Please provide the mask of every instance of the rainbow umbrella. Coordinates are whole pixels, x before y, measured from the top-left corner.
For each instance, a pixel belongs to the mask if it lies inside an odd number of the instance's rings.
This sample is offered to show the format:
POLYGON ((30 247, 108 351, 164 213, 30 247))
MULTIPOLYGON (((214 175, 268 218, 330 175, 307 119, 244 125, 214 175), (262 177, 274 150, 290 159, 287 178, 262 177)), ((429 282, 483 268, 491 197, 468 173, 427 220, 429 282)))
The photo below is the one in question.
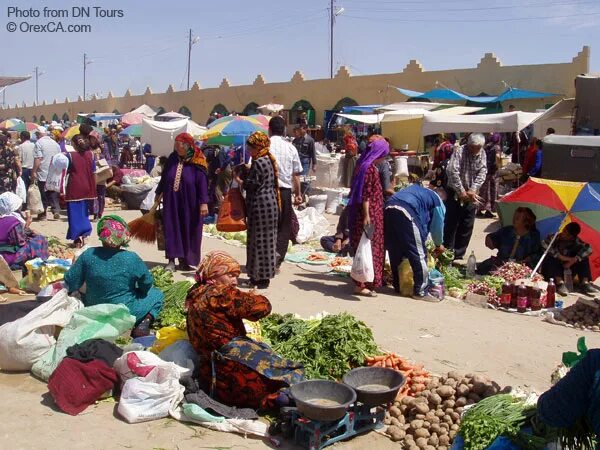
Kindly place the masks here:
POLYGON ((594 279, 600 275, 600 183, 571 182, 534 178, 530 178, 525 184, 503 198, 498 204, 500 218, 503 225, 511 225, 514 211, 519 207, 528 207, 534 212, 537 218, 536 226, 543 240, 548 235, 557 232, 569 222, 577 222, 581 227, 580 238, 591 245, 593 250, 590 260, 592 275, 594 279))
MULTIPOLYGON (((80 123, 75 125, 68 128, 63 132, 62 137, 65 139, 71 139, 76 135, 80 133, 79 129, 80 123)), ((105 132, 101 128, 97 127, 93 127, 94 131, 98 132, 103 137, 104 133, 105 132)))
POLYGON ((31 122, 21 122, 10 128, 9 130, 18 132, 27 131, 32 132, 38 129, 39 125, 35 123, 31 122))
POLYGON ((9 129, 21 123, 23 123, 24 122, 19 119, 13 118, 0 122, 0 129, 9 129))
POLYGON ((247 116, 254 119, 261 123, 264 127, 268 129, 269 123, 272 117, 270 116, 265 115, 261 114, 254 114, 256 115, 247 116))
POLYGON ((142 125, 140 124, 134 124, 129 126, 122 130, 119 134, 122 135, 126 135, 136 137, 141 137, 142 133, 142 125))
POLYGON ((261 131, 266 133, 266 128, 258 120, 245 116, 227 116, 229 117, 219 119, 211 124, 210 128, 200 138, 211 145, 240 145, 244 143, 246 138, 256 131, 261 131), (220 123, 214 124, 219 121, 220 123))

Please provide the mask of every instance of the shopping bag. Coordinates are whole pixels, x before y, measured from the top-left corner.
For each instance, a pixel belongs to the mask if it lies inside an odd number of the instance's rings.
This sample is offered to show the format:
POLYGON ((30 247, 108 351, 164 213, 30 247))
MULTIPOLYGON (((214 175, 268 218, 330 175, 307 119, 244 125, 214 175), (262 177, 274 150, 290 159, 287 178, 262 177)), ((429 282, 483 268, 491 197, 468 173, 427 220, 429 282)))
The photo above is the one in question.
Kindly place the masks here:
POLYGON ((185 387, 179 383, 179 373, 174 364, 168 363, 172 366, 164 365, 154 367, 146 376, 131 378, 124 383, 117 410, 127 423, 136 423, 168 417, 170 411, 174 410, 183 399, 185 387))
POLYGON ((428 294, 433 296, 442 301, 445 297, 445 281, 443 276, 437 269, 433 269, 429 271, 428 278, 428 294))
POLYGON ((27 191, 24 180, 23 181, 22 177, 18 177, 17 182, 16 190, 15 191, 16 195, 20 197, 23 203, 26 203, 27 199, 27 191))
POLYGON ((20 319, 5 324, 0 327, 0 369, 10 371, 30 370, 34 363, 53 347, 56 341, 54 335, 57 327, 63 327, 70 321, 73 314, 83 306, 80 301, 67 295, 67 290, 63 289, 50 300, 42 304, 20 319))
POLYGON ((45 209, 42 202, 41 195, 40 191, 36 183, 32 183, 29 187, 27 193, 27 208, 31 213, 33 215, 37 215, 43 213, 45 209))
POLYGON ((177 375, 177 379, 191 375, 192 370, 190 368, 179 366, 177 364, 163 360, 157 355, 148 351, 138 350, 140 351, 132 351, 124 354, 115 361, 113 367, 119 375, 120 379, 124 382, 130 379, 138 377, 144 377, 157 367, 168 368, 174 369, 177 375))
POLYGON ((94 174, 95 176, 95 180, 96 184, 104 184, 109 179, 113 176, 112 170, 106 159, 101 159, 96 162, 96 170, 94 174))
POLYGON ((411 297, 414 292, 414 276, 412 268, 409 261, 405 258, 398 267, 399 280, 400 284, 400 295, 407 297, 411 297))
POLYGON ((355 281, 363 283, 372 282, 374 279, 374 271, 372 254, 371 241, 363 231, 363 233, 357 249, 353 262, 351 272, 351 276, 355 281))
POLYGON ((239 188, 230 188, 219 210, 218 220, 216 226, 217 230, 223 232, 237 232, 246 230, 246 216, 244 199, 239 188))

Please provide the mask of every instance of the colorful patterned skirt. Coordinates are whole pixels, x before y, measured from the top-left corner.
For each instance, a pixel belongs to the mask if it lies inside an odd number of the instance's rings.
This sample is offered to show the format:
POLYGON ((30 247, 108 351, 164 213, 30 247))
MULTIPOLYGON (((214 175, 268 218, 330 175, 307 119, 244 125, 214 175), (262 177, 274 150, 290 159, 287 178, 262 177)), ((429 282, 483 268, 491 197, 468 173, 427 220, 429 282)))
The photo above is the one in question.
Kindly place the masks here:
POLYGON ((41 235, 33 235, 28 237, 25 245, 21 247, 14 253, 2 253, 1 256, 3 256, 10 268, 14 270, 22 269, 27 261, 37 258, 44 260, 48 259, 49 255, 47 239, 41 235))

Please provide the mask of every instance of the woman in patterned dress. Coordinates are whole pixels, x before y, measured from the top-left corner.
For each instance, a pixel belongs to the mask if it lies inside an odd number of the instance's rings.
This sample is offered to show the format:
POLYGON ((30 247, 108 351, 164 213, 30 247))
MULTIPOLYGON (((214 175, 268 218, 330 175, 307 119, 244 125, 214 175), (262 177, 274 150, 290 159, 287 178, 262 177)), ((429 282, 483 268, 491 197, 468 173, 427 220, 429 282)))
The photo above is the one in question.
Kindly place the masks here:
POLYGON ((235 178, 246 192, 247 232, 247 256, 246 269, 249 276, 249 287, 256 287, 261 290, 269 287, 270 281, 276 275, 276 264, 277 260, 276 247, 279 212, 281 203, 279 193, 277 163, 269 151, 270 143, 269 137, 261 132, 255 132, 247 139, 247 147, 252 158, 252 165, 243 181, 239 176, 235 178))
POLYGON ((8 138, 5 134, 0 134, 0 194, 6 192, 15 192, 17 183, 17 179, 20 173, 20 166, 15 153, 8 145, 8 138))
POLYGON ((376 166, 384 160, 389 153, 389 145, 382 136, 373 136, 366 151, 361 156, 357 163, 350 195, 349 208, 349 225, 351 232, 351 247, 354 255, 357 249, 364 230, 372 227, 371 245, 374 271, 374 280, 370 283, 364 283, 353 280, 356 286, 354 291, 355 295, 372 297, 376 296, 375 290, 383 285, 383 273, 385 258, 383 219, 384 203, 383 192, 378 171, 376 166))
POLYGON ((185 304, 187 312, 187 329, 190 342, 200 358, 197 375, 200 388, 218 400, 230 406, 256 408, 265 408, 285 405, 286 398, 281 389, 303 380, 304 372, 302 365, 280 357, 266 345, 247 338, 243 319, 256 321, 269 315, 272 306, 266 297, 251 292, 247 293, 237 289, 237 279, 240 274, 239 262, 223 251, 213 251, 205 255, 196 273, 197 284, 189 290, 185 304))

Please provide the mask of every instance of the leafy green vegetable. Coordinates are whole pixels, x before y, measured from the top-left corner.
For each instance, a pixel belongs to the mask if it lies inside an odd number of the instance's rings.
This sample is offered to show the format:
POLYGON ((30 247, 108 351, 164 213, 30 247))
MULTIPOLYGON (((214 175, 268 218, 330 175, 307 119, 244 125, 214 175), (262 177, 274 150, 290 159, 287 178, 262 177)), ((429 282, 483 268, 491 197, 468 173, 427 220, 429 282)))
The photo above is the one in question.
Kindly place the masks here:
POLYGON ((167 270, 161 266, 156 266, 149 270, 153 276, 154 280, 154 286, 162 290, 173 284, 173 273, 167 270))
POLYGON ((351 368, 362 365, 366 357, 374 355, 378 353, 377 345, 374 340, 372 332, 363 322, 358 320, 350 314, 344 313, 335 315, 328 315, 319 320, 302 320, 290 314, 283 315, 273 314, 261 320, 263 336, 272 346, 275 351, 284 357, 304 364, 307 379, 326 379, 339 380, 351 368))
POLYGON ((189 281, 178 281, 162 289, 165 296, 162 309, 157 318, 155 324, 156 327, 175 326, 181 328, 185 328, 186 318, 186 314, 184 309, 184 305, 187 294, 192 285, 189 281))
POLYGON ((452 288, 464 289, 468 283, 463 274, 458 268, 448 265, 450 266, 443 266, 439 269, 443 276, 444 276, 445 286, 448 290, 452 288))

